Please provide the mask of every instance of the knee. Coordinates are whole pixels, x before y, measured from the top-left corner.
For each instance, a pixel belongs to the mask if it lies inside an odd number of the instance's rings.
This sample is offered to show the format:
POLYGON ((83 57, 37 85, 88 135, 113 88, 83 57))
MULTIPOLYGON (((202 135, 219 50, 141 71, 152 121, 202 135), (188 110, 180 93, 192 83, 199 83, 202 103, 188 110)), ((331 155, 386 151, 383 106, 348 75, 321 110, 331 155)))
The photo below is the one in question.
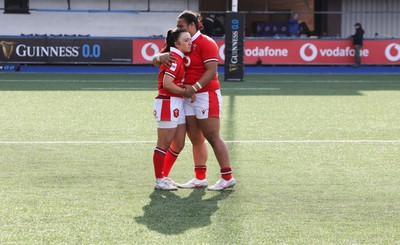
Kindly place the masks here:
POLYGON ((219 137, 219 135, 217 134, 213 134, 211 135, 207 135, 206 138, 208 142, 209 142, 211 146, 214 146, 223 140, 219 137))
POLYGON ((172 146, 171 147, 173 151, 179 153, 184 149, 185 143, 186 142, 178 142, 180 143, 175 144, 172 146))
POLYGON ((196 133, 198 134, 188 134, 190 140, 193 146, 194 145, 198 145, 203 144, 205 143, 205 139, 203 135, 200 133, 196 133))

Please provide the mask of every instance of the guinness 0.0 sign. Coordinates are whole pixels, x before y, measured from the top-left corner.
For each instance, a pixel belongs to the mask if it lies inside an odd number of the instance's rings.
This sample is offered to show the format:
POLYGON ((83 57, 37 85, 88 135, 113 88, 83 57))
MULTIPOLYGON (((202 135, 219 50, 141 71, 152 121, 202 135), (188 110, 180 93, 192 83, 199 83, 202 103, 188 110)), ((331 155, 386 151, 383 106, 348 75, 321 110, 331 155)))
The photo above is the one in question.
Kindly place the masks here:
POLYGON ((245 17, 245 13, 239 13, 236 12, 232 13, 226 13, 226 21, 225 44, 225 67, 224 71, 225 75, 225 81, 242 81, 244 76, 244 65, 243 61, 244 51, 244 35, 245 17))

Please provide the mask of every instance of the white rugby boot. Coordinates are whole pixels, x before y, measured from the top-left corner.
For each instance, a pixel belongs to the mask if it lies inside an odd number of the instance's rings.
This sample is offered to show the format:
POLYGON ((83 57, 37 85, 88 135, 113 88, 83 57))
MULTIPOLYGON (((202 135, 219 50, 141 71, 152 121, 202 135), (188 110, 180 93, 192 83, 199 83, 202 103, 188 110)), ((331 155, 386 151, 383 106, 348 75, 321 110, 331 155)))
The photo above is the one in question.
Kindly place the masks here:
POLYGON ((169 184, 171 186, 177 187, 181 184, 179 184, 175 182, 170 178, 169 177, 165 177, 165 182, 169 184))
POLYGON ((155 185, 154 189, 157 190, 173 191, 177 190, 177 187, 170 185, 167 179, 168 178, 159 178, 161 179, 157 179, 155 185))
POLYGON ((208 187, 207 190, 215 191, 219 191, 224 190, 224 189, 233 187, 236 183, 236 181, 233 177, 229 180, 228 181, 222 178, 217 181, 215 185, 211 186, 208 187))
POLYGON ((208 181, 206 179, 200 180, 196 178, 195 178, 184 184, 179 184, 177 187, 185 189, 202 188, 204 188, 208 186, 208 181))

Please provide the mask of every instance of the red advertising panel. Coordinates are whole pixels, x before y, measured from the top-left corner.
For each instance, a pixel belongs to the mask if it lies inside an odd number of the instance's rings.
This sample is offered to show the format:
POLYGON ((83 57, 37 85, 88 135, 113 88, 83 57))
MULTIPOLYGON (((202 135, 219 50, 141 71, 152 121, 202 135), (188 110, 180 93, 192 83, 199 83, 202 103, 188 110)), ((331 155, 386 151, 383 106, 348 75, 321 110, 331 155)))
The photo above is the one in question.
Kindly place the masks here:
POLYGON ((133 42, 133 53, 132 55, 133 59, 132 59, 134 64, 150 64, 152 63, 152 59, 154 55, 159 53, 162 48, 163 48, 165 41, 164 39, 134 39, 133 42))
MULTIPOLYGON (((247 40, 245 43, 245 64, 254 64, 259 60, 264 64, 352 64, 355 62, 353 45, 351 40, 247 40)), ((400 64, 400 40, 365 40, 364 45, 361 51, 362 64, 400 64)))
MULTIPOLYGON (((315 40, 311 39, 297 40, 274 40, 264 39, 262 40, 250 39, 245 40, 244 60, 245 64, 255 64, 260 63, 269 65, 278 64, 286 65, 295 64, 303 65, 308 64, 314 65, 323 64, 352 64, 355 62, 353 45, 351 40, 339 39, 341 40, 315 40)), ((400 40, 388 40, 365 40, 364 45, 361 51, 362 61, 363 64, 375 64, 379 65, 386 64, 391 64, 395 65, 400 64, 400 40)), ((163 46, 165 40, 159 39, 135 39, 133 42, 133 63, 138 64, 147 64, 151 63, 152 58, 163 46)), ((224 40, 216 40, 219 50, 219 64, 223 64, 225 58, 224 51, 225 47, 224 40)))
MULTIPOLYGON (((155 54, 159 53, 162 48, 163 48, 165 41, 164 39, 134 39, 133 42, 133 59, 132 59, 134 64, 150 64, 152 63, 152 59, 155 54)), ((224 64, 224 40, 216 40, 217 45, 220 47, 219 52, 220 56, 219 59, 219 64, 224 64)))

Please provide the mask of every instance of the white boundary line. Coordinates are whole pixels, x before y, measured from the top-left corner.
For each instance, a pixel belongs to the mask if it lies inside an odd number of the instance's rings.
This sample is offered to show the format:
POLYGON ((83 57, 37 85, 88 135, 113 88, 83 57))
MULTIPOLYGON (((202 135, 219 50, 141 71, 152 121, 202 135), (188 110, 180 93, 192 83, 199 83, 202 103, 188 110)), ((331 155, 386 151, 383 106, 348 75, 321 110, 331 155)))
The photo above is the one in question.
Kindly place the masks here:
MULTIPOLYGON (((267 144, 288 143, 347 143, 400 143, 400 140, 227 140, 226 143, 263 143, 267 144)), ((102 141, 97 141, 0 141, 0 145, 11 145, 34 144, 148 144, 152 143, 153 145, 157 141, 149 141, 131 140, 111 141, 113 140, 107 141, 102 141)))
POLYGON ((131 91, 140 90, 149 90, 154 91, 158 89, 156 88, 81 88, 81 90, 92 91, 102 91, 107 90, 105 91, 114 90, 133 90, 131 91))
MULTIPOLYGON (((81 90, 95 91, 110 90, 148 90, 158 90, 155 88, 81 88, 81 90)), ((221 88, 222 91, 233 90, 241 90, 245 91, 252 90, 263 90, 274 91, 278 91, 281 89, 279 88, 258 88, 252 87, 254 88, 221 88)))
MULTIPOLYGON (((246 81, 246 83, 292 83, 396 83, 400 82, 396 80, 374 81, 356 80, 347 81, 337 80, 324 80, 304 81, 289 80, 273 81, 267 81, 257 80, 253 80, 251 81, 246 81)), ((351 74, 341 74, 344 75, 353 75, 351 74)), ((369 75, 373 75, 375 74, 367 74, 369 75)), ((299 75, 303 75, 301 74, 296 74, 299 75)), ((380 75, 381 74, 377 74, 375 75, 380 75)), ((333 74, 329 74, 327 75, 331 75, 333 74)), ((356 74, 354 75, 358 75, 360 74, 356 74)))
POLYGON ((141 81, 121 80, 78 80, 80 79, 72 80, 40 80, 20 79, 2 79, 4 80, 0 80, 0 82, 23 82, 42 83, 148 83, 152 81, 141 81))

